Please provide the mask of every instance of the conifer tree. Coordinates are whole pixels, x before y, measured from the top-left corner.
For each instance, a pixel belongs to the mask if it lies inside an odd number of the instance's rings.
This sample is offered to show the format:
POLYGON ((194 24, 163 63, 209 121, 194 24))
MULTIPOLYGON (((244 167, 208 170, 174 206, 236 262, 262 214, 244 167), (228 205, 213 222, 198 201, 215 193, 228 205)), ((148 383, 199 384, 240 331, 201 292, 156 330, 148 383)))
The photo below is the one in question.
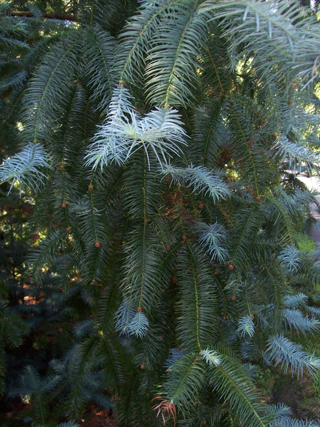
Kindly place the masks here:
MULTIPOLYGON (((38 287, 50 276, 60 294, 82 299, 86 307, 74 327, 75 344, 62 358, 50 361, 51 376, 42 381, 32 367, 26 368, 20 394, 36 396, 36 423, 53 425, 48 406, 61 418, 77 423, 88 402, 94 401, 102 407, 113 407, 120 426, 259 426, 297 425, 284 406, 266 406, 254 383, 257 365, 276 365, 299 376, 308 370, 312 375, 320 369, 320 360, 294 342, 298 333, 318 333, 320 308, 309 306, 307 293, 320 283, 320 254, 300 251, 297 246, 297 231, 315 198, 296 177, 299 172, 318 170, 319 157, 312 149, 318 146, 319 102, 313 91, 319 78, 320 25, 310 11, 299 6, 299 1, 220 0, 102 0, 73 2, 52 11, 52 3, 44 9, 33 4, 1 4, 1 135, 7 156, 0 168, 0 177, 11 191, 19 190, 22 198, 34 196, 35 205, 30 227, 44 237, 28 258, 29 272, 38 287), (46 401, 47 391, 55 397, 46 401)), ((317 425, 302 421, 301 425, 317 425)))

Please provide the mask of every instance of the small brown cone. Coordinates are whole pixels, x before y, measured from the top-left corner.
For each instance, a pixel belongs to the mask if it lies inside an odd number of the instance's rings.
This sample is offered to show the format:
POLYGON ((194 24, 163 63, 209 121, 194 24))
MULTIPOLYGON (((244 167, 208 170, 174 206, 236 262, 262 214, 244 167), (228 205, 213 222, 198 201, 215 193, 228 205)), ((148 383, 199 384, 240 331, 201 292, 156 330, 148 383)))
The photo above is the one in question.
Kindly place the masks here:
POLYGON ((95 247, 98 248, 101 246, 100 242, 98 241, 95 242, 95 247))

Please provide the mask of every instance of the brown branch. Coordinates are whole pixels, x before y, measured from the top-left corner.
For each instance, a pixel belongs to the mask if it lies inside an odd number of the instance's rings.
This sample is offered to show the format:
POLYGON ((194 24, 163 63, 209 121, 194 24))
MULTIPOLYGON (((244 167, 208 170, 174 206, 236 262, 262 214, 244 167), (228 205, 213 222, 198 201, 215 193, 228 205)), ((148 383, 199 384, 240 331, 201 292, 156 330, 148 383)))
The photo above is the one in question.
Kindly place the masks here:
MULTIPOLYGON (((62 14, 44 13, 42 15, 44 19, 60 20, 64 21, 68 21, 77 22, 78 18, 74 16, 70 15, 62 14)), ((33 18, 34 16, 33 12, 29 11, 11 11, 6 14, 7 16, 24 17, 33 18)))

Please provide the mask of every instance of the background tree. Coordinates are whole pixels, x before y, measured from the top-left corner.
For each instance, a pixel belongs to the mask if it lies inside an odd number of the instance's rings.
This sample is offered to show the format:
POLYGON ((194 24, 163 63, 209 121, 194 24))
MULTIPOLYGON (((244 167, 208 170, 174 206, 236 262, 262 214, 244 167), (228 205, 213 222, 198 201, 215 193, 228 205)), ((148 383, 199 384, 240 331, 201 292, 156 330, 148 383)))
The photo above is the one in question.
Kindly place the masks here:
POLYGON ((0 177, 12 191, 20 193, 23 201, 32 195, 36 200, 29 225, 41 240, 28 257, 29 273, 37 287, 45 287, 49 279, 59 299, 56 309, 73 328, 74 345, 65 346, 62 357, 53 353, 47 379, 41 379, 33 367, 26 367, 10 394, 34 397, 33 423, 51 426, 62 420, 78 421, 87 404, 93 401, 106 408, 113 407, 120 425, 180 425, 249 426, 296 425, 284 406, 267 407, 254 385, 258 364, 275 364, 298 375, 304 371, 317 372, 320 361, 295 343, 296 334, 318 332, 320 308, 308 305, 308 295, 319 282, 319 253, 307 254, 297 248, 297 233, 314 198, 299 181, 288 179, 301 170, 317 171, 318 157, 311 148, 318 145, 318 100, 311 89, 318 79, 319 25, 308 9, 298 8, 298 2, 167 0, 141 2, 113 0, 90 2, 32 5, 26 3, 17 12, 15 5, 1 4, 2 137, 7 158, 1 167, 0 177))

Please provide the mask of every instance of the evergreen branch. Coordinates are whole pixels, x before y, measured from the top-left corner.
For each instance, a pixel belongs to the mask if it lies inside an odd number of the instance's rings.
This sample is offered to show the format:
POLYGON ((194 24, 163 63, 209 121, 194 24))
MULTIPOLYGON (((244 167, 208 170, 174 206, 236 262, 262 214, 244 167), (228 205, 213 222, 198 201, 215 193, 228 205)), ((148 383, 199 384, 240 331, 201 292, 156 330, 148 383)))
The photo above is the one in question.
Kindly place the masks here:
POLYGON ((287 243, 289 240, 289 244, 293 244, 295 240, 295 234, 296 234, 292 218, 290 214, 290 210, 287 207, 285 200, 277 198, 274 194, 273 196, 266 196, 266 198, 270 203, 270 208, 273 207, 273 213, 274 221, 275 225, 279 224, 283 227, 281 243, 287 243))
POLYGON ((180 185, 184 185, 193 186, 193 192, 199 194, 204 193, 204 195, 211 197, 214 203, 225 199, 230 196, 231 192, 229 186, 220 178, 219 173, 213 173, 213 171, 209 171, 201 166, 196 167, 192 165, 185 169, 173 167, 170 165, 163 165, 163 174, 171 176, 172 180, 180 185))
POLYGON ((1 114, 2 118, 2 123, 3 125, 9 122, 10 122, 19 109, 21 105, 21 100, 23 99, 24 95, 25 88, 23 88, 23 89, 19 91, 15 91, 11 97, 10 96, 10 101, 6 107, 7 108, 3 108, 3 110, 1 114))
POLYGON ((208 19, 210 15, 198 12, 199 5, 200 1, 186 0, 182 3, 173 3, 166 9, 166 14, 161 21, 161 30, 156 33, 152 41, 152 47, 147 58, 146 77, 147 77, 148 99, 153 103, 167 106, 187 106, 193 98, 192 87, 194 87, 198 79, 197 70, 199 66, 198 61, 202 46, 209 36, 208 19))
POLYGON ((92 99, 99 102, 98 107, 102 112, 106 112, 113 91, 114 79, 112 75, 111 70, 114 58, 115 40, 97 25, 88 31, 85 47, 86 49, 84 53, 84 61, 86 69, 86 73, 89 78, 88 84, 93 90, 93 94, 92 99))
POLYGON ((129 326, 133 319, 135 315, 136 311, 134 308, 130 307, 130 302, 126 299, 124 299, 120 305, 116 313, 114 318, 115 324, 115 329, 121 334, 125 335, 130 333, 129 326))
MULTIPOLYGON (((297 169, 297 163, 306 163, 310 169, 317 169, 320 161, 320 157, 306 145, 297 145, 296 143, 289 141, 288 137, 284 136, 279 136, 278 140, 274 144, 271 149, 275 150, 274 157, 278 157, 282 163, 285 159, 289 159, 290 167, 291 168, 297 169)), ((301 165, 300 168, 301 171, 301 165)))
POLYGON ((272 257, 271 258, 271 262, 263 261, 261 263, 262 269, 262 274, 261 279, 267 284, 271 287, 272 291, 270 300, 269 298, 270 294, 266 295, 271 302, 271 305, 269 306, 269 310, 272 309, 273 316, 272 317, 271 322, 273 325, 273 332, 278 332, 281 328, 281 324, 280 320, 281 316, 281 312, 283 308, 283 296, 284 292, 283 285, 286 281, 286 276, 277 259, 272 257))
POLYGON ((241 168, 239 168, 239 172, 245 182, 249 182, 253 179, 253 193, 259 195, 261 188, 265 184, 262 177, 260 177, 260 173, 263 169, 259 167, 260 158, 257 154, 257 149, 254 137, 252 118, 253 111, 256 106, 252 105, 253 103, 249 101, 245 102, 244 98, 233 97, 228 103, 228 118, 230 133, 230 142, 233 144, 235 153, 235 159, 237 163, 241 163, 241 168))
POLYGON ((307 420, 301 420, 293 419, 289 417, 279 417, 281 418, 275 420, 269 427, 277 427, 280 425, 283 427, 319 427, 319 422, 306 419, 307 420))
POLYGON ((160 296, 161 289, 161 271, 160 269, 161 257, 157 249, 158 245, 152 233, 152 231, 145 222, 132 233, 128 248, 128 254, 125 265, 126 277, 126 287, 130 301, 130 305, 136 309, 141 308, 147 315, 152 312, 153 305, 160 296))
POLYGON ((194 144, 190 145, 192 153, 196 153, 199 160, 203 157, 203 162, 204 166, 208 166, 211 164, 215 165, 215 160, 217 159, 219 151, 223 146, 225 131, 224 123, 221 116, 222 104, 221 100, 214 99, 210 104, 205 107, 200 107, 196 109, 195 114, 196 128, 194 132, 194 144))
POLYGON ((10 348, 19 347, 22 343, 22 336, 26 333, 28 329, 27 325, 23 319, 18 315, 10 312, 7 301, 0 301, 0 336, 2 343, 4 343, 10 348))
POLYGON ((273 335, 268 341, 268 346, 266 351, 272 359, 276 360, 277 364, 281 364, 281 367, 283 367, 286 373, 289 367, 293 373, 303 374, 303 369, 306 367, 311 374, 315 374, 320 368, 320 359, 317 358, 302 351, 301 346, 293 343, 283 336, 281 335, 273 335))
POLYGON ((278 422, 280 422, 281 418, 291 416, 292 414, 291 408, 287 406, 282 403, 278 403, 275 405, 270 405, 269 408, 269 412, 273 415, 275 419, 273 423, 278 422))
POLYGON ((21 193, 21 184, 28 186, 35 191, 38 190, 43 181, 46 176, 45 174, 41 172, 41 168, 51 168, 47 161, 48 161, 48 156, 43 147, 39 144, 28 144, 21 152, 4 161, 4 162, 0 167, 0 180, 3 182, 12 181, 9 191, 10 192, 15 183, 18 182, 20 187, 20 195, 21 193))
POLYGON ((311 315, 315 317, 319 317, 320 315, 320 308, 315 307, 311 307, 309 306, 308 305, 307 310, 311 315))
POLYGON ((23 374, 20 375, 20 386, 18 390, 12 392, 12 395, 19 394, 23 400, 30 400, 30 396, 34 396, 36 400, 36 411, 37 419, 44 425, 48 414, 48 410, 45 404, 44 395, 52 391, 57 385, 61 380, 61 375, 55 375, 48 377, 44 380, 41 379, 37 371, 31 366, 29 365, 25 367, 23 374))
POLYGON ((140 338, 144 336, 147 332, 149 328, 149 322, 147 318, 144 313, 140 312, 137 311, 130 322, 128 326, 129 333, 133 335, 133 334, 140 338))
POLYGON ((197 245, 191 245, 179 253, 178 260, 179 266, 178 270, 179 300, 178 304, 179 310, 179 316, 177 330, 181 341, 187 350, 200 352, 211 345, 216 328, 216 296, 213 278, 203 256, 197 245))
POLYGON ((47 236, 46 240, 42 242, 38 248, 34 248, 30 255, 28 259, 29 264, 31 264, 32 271, 37 280, 41 280, 42 271, 41 270, 44 264, 48 264, 53 261, 54 257, 58 255, 60 247, 64 247, 65 243, 66 235, 61 231, 51 231, 47 236))
POLYGON ((289 273, 293 273, 297 272, 297 271, 301 265, 302 261, 300 251, 296 248, 293 246, 288 246, 282 250, 278 256, 281 264, 289 273))
POLYGON ((254 336, 255 330, 254 323, 251 316, 247 315, 246 316, 242 316, 239 320, 238 325, 238 329, 236 330, 240 333, 241 337, 248 335, 250 338, 254 336))
MULTIPOLYGON (((151 157, 151 164, 152 168, 148 169, 147 159, 145 153, 137 153, 130 164, 126 169, 124 176, 125 189, 124 190, 125 204, 124 206, 130 219, 134 222, 135 226, 128 236, 128 241, 125 248, 126 255, 124 267, 125 281, 124 294, 130 301, 130 307, 140 310, 150 319, 150 315, 153 315, 155 307, 158 303, 164 289, 163 276, 162 270, 163 270, 161 250, 161 246, 153 227, 153 220, 158 213, 159 197, 161 186, 156 174, 156 166, 157 161, 155 156, 151 157)), ((140 316, 140 320, 146 321, 143 316, 140 316)))
POLYGON ((284 299, 284 303, 287 308, 290 309, 296 309, 302 307, 300 306, 304 307, 307 304, 308 296, 300 292, 298 294, 294 295, 285 295, 284 299))
POLYGON ((9 89, 17 90, 21 89, 24 85, 28 77, 28 74, 25 69, 20 71, 12 74, 1 80, 0 87, 0 92, 4 92, 9 89))
POLYGON ((198 354, 191 353, 181 358, 168 368, 167 379, 163 385, 163 394, 165 394, 167 400, 169 401, 184 413, 191 409, 194 405, 194 401, 197 401, 197 395, 205 378, 205 366, 198 354))
POLYGON ((104 125, 100 126, 100 130, 95 135, 93 144, 90 145, 86 158, 86 165, 91 166, 94 170, 100 163, 101 169, 113 161, 122 166, 134 152, 143 147, 150 167, 149 150, 154 153, 160 164, 166 163, 171 156, 171 153, 178 154, 181 150, 179 144, 185 144, 183 137, 185 134, 177 111, 169 108, 159 108, 150 112, 143 118, 134 110, 130 100, 130 95, 127 89, 121 85, 114 90, 106 121, 104 125))
POLYGON ((101 333, 98 335, 93 335, 85 340, 80 344, 76 346, 71 356, 70 365, 70 378, 72 381, 72 388, 66 403, 66 408, 71 417, 78 418, 88 400, 88 393, 86 393, 88 385, 86 383, 91 373, 95 369, 100 357, 102 344, 103 342, 101 333))
MULTIPOLYGON (((119 295, 118 288, 114 285, 106 289, 102 292, 100 296, 99 301, 97 308, 97 312, 96 323, 98 326, 99 330, 101 330, 105 333, 110 330, 113 330, 113 326, 116 314, 116 309, 119 305, 118 301, 119 295)), ((117 331, 119 329, 116 327, 117 331)))
POLYGON ((102 360, 102 364, 105 369, 103 375, 104 381, 111 387, 116 387, 116 391, 118 395, 121 395, 126 386, 125 379, 126 367, 128 370, 133 368, 130 357, 124 354, 120 345, 112 336, 108 337, 109 336, 102 335, 102 344, 101 349, 103 357, 102 360))
POLYGON ((52 126, 64 110, 66 104, 73 87, 76 76, 76 70, 78 63, 78 50, 80 46, 80 33, 71 34, 69 38, 59 42, 45 55, 44 62, 38 69, 35 75, 30 82, 24 96, 24 112, 22 115, 21 120, 24 126, 22 136, 26 142, 32 142, 47 141, 52 136, 52 126))
POLYGON ((233 245, 231 245, 232 249, 231 253, 232 259, 232 264, 240 267, 244 262, 248 262, 248 255, 250 252, 250 246, 254 235, 256 235, 261 226, 261 217, 258 211, 257 206, 254 205, 251 210, 240 211, 237 215, 237 221, 235 224, 235 226, 242 231, 235 236, 233 245))
MULTIPOLYGON (((224 30, 223 35, 231 37, 230 48, 235 51, 238 44, 243 44, 242 55, 253 58, 251 66, 255 68, 256 72, 269 83, 277 80, 284 71, 289 71, 286 77, 291 75, 293 79, 300 75, 305 78, 314 70, 315 59, 317 58, 320 44, 320 39, 318 35, 318 24, 315 18, 304 16, 302 20, 297 10, 297 3, 293 0, 289 1, 284 4, 278 3, 272 8, 262 0, 251 1, 247 0, 236 2, 232 0, 222 1, 206 0, 202 6, 205 13, 209 11, 215 13, 214 19, 219 20, 224 30), (259 52, 259 55, 252 55, 252 52, 259 52)), ((233 63, 236 67, 236 54, 233 63)), ((309 83, 313 80, 311 76, 309 83)), ((290 79, 287 84, 291 83, 290 79)))
POLYGON ((93 325, 93 320, 91 319, 87 319, 89 320, 85 320, 76 324, 73 329, 73 334, 75 338, 82 338, 92 331, 93 325))
POLYGON ((217 352, 213 350, 205 349, 207 350, 202 350, 200 353, 204 359, 206 363, 210 365, 211 366, 217 366, 220 364, 221 358, 217 352))
POLYGON ((211 260, 215 260, 221 263, 225 263, 229 255, 228 250, 225 246, 226 245, 227 235, 224 227, 217 223, 211 224, 201 223, 197 223, 196 229, 199 234, 199 243, 203 246, 207 247, 207 253, 211 256, 211 260))
POLYGON ((303 316, 301 311, 296 309, 295 310, 285 309, 282 313, 283 318, 285 322, 286 328, 291 330, 294 328, 299 334, 300 330, 304 335, 307 332, 314 332, 314 331, 318 332, 320 323, 317 319, 313 318, 310 319, 308 316, 303 316))
POLYGON ((145 57, 150 47, 153 33, 159 24, 162 15, 170 5, 175 3, 175 0, 168 1, 166 0, 157 4, 146 2, 140 9, 138 14, 131 18, 120 37, 120 42, 117 47, 115 57, 115 61, 114 70, 120 81, 126 80, 134 84, 136 76, 139 80, 143 80, 143 74, 145 57))
POLYGON ((227 402, 233 412, 239 417, 241 424, 248 425, 251 427, 266 427, 272 419, 266 410, 266 405, 261 404, 253 385, 252 381, 244 369, 239 363, 239 362, 230 357, 225 355, 221 355, 221 361, 219 365, 210 369, 210 378, 213 383, 213 389, 223 401, 227 402))
POLYGON ((225 199, 230 196, 230 188, 222 180, 217 173, 216 177, 211 171, 208 172, 204 167, 200 166, 196 167, 192 165, 190 168, 185 169, 185 176, 188 183, 194 187, 192 192, 203 193, 211 197, 214 203, 225 199))
MULTIPOLYGON (((296 13, 296 4, 292 1, 287 3, 286 7, 280 5, 270 10, 269 4, 267 6, 261 1, 257 1, 241 0, 241 2, 234 2, 233 0, 229 0, 223 4, 222 8, 230 9, 237 5, 239 9, 233 9, 233 17, 239 13, 243 22, 247 23, 251 26, 252 22, 255 21, 256 31, 259 32, 262 28, 260 18, 272 24, 264 27, 263 30, 268 30, 268 35, 271 40, 273 33, 272 26, 278 28, 285 33, 289 37, 294 40, 298 40, 306 33, 301 31, 299 35, 298 30, 302 27, 306 27, 307 24, 298 20, 296 13), (250 12, 251 12, 253 16, 250 20, 250 12)), ((204 3, 203 8, 210 7, 212 2, 210 0, 204 3)), ((216 19, 218 17, 224 16, 224 12, 216 15, 216 19)), ((216 5, 217 10, 221 9, 221 4, 216 5)), ((309 25, 311 19, 307 19, 309 25)), ((245 28, 245 23, 241 25, 245 28)), ((307 33, 311 33, 310 29, 307 33)), ((226 17, 228 13, 226 12, 226 17)))

